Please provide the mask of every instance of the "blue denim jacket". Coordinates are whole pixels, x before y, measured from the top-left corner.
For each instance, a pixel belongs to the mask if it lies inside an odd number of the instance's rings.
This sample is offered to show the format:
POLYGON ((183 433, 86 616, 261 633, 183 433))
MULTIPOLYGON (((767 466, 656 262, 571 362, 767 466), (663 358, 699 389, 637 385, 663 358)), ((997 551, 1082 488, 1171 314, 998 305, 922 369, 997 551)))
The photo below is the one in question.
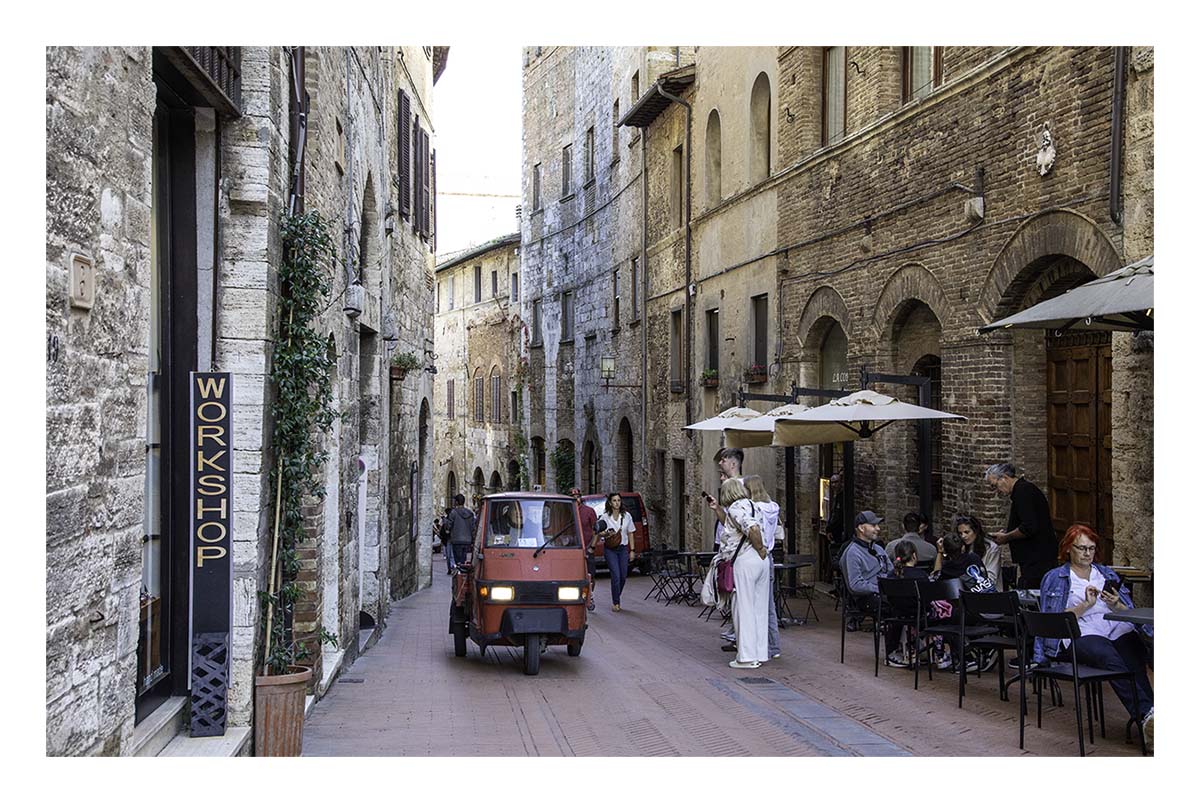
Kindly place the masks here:
MULTIPOLYGON (((1040 592, 1040 611, 1060 613, 1066 610, 1066 604, 1070 591, 1070 563, 1064 563, 1057 568, 1046 573, 1041 583, 1040 592)), ((1061 643, 1059 639, 1044 639, 1039 637, 1034 640, 1033 661, 1039 663, 1056 656, 1061 643)), ((1106 566, 1099 564, 1093 564, 1106 580, 1121 581, 1116 572, 1106 566)), ((1120 599, 1127 607, 1133 607, 1132 599, 1128 588, 1122 583, 1118 593, 1120 599)), ((1153 637, 1153 626, 1136 626, 1147 636, 1153 637)))

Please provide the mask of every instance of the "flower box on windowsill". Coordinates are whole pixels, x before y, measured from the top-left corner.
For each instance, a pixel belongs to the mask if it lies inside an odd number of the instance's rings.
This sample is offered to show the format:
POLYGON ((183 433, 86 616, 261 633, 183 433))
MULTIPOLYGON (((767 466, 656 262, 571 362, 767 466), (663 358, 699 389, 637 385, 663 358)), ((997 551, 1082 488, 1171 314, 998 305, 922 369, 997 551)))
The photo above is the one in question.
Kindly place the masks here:
POLYGON ((702 386, 706 388, 715 388, 719 386, 720 381, 719 377, 708 377, 706 378, 702 378, 701 381, 702 386))
POLYGON ((750 385, 759 385, 767 382, 769 377, 767 371, 755 371, 747 370, 744 375, 745 381, 750 385))

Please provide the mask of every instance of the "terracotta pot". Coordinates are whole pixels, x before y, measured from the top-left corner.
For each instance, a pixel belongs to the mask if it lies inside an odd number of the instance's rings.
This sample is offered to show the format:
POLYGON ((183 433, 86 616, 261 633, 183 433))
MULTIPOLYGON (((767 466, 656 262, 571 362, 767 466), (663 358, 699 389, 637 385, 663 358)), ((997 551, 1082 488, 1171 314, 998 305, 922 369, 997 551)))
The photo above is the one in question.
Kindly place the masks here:
POLYGON ((390 377, 394 380, 403 380, 406 373, 405 369, 394 365, 390 367, 390 377))
POLYGON ((719 378, 706 378, 701 380, 704 387, 710 388, 719 387, 719 378))
POLYGON ((288 674, 256 676, 255 747, 255 755, 272 757, 301 756, 306 688, 312 676, 311 668, 300 666, 290 666, 288 674))

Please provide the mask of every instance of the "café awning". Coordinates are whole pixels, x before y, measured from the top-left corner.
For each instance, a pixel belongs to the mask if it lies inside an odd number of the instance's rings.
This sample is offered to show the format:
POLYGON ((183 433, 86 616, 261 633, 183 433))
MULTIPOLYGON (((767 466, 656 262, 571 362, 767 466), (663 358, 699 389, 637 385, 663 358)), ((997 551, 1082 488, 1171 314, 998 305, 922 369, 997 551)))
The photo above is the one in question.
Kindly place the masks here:
POLYGON ((824 405, 807 410, 779 421, 775 428, 775 435, 771 445, 779 446, 800 445, 832 441, 813 441, 813 432, 831 428, 843 434, 836 440, 850 440, 869 437, 891 422, 936 419, 949 419, 966 420, 963 416, 900 401, 892 397, 869 390, 863 390, 838 398, 824 405))
POLYGON ((684 427, 685 430, 704 431, 725 431, 732 425, 757 418, 761 415, 758 411, 745 407, 733 406, 712 417, 694 423, 684 427))
POLYGON ((980 333, 1013 327, 1058 330, 1154 330, 1153 313, 1153 255, 1014 314, 981 327, 980 333))

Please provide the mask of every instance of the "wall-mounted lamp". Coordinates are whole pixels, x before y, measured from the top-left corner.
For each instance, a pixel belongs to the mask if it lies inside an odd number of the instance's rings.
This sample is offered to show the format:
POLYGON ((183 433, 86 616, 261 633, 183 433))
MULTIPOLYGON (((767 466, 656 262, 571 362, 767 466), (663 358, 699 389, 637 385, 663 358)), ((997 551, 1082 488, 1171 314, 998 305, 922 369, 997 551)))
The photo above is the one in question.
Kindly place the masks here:
POLYGON ((606 385, 616 378, 616 361, 614 356, 600 356, 600 374, 606 385))
POLYGON ((363 312, 364 297, 365 293, 362 285, 356 281, 348 285, 345 295, 343 310, 346 315, 353 319, 358 317, 363 312))

